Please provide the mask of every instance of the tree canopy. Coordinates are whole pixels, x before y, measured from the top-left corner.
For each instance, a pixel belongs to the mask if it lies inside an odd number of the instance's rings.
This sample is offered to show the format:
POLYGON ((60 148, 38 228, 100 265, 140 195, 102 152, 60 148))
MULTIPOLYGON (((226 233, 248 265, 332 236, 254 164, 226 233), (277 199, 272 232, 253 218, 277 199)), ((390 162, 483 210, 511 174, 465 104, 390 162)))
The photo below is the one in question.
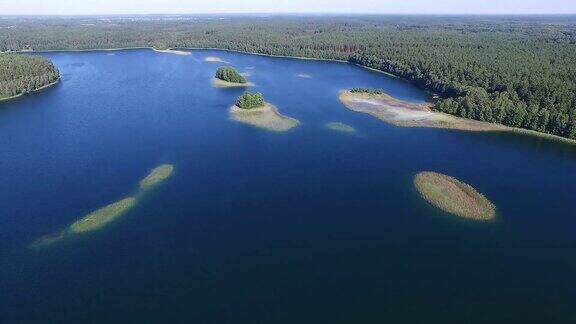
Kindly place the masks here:
POLYGON ((258 92, 245 92, 237 99, 236 106, 243 109, 251 109, 261 107, 265 105, 265 102, 262 94, 258 92))
POLYGON ((576 16, 461 16, 314 16, 232 17, 223 20, 210 17, 179 16, 178 18, 159 16, 143 18, 136 17, 114 18, 107 17, 37 18, 7 17, 0 22, 0 27, 7 27, 0 34, 0 50, 88 49, 130 47, 187 48, 217 48, 265 54, 344 60, 393 74, 439 96, 435 109, 459 116, 535 130, 576 139, 576 16))
POLYGON ((13 54, 0 54, 0 99, 8 98, 31 92, 54 82, 58 80, 59 76, 59 72, 50 61, 38 56, 13 54))
POLYGON ((229 67, 221 67, 217 69, 215 77, 221 80, 229 82, 243 84, 247 83, 247 80, 234 69, 235 68, 229 67))

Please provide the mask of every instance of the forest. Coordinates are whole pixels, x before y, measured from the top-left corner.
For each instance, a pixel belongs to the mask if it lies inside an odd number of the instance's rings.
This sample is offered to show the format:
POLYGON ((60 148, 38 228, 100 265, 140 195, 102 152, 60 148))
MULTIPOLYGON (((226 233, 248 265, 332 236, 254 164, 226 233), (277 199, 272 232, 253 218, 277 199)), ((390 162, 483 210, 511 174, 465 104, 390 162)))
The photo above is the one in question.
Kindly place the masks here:
POLYGON ((267 54, 343 60, 396 75, 437 96, 435 109, 459 116, 539 131, 576 139, 576 16, 280 16, 109 16, 104 17, 6 17, 0 21, 0 51, 7 51, 115 48, 128 47, 183 48, 215 48, 267 54))
POLYGON ((38 56, 14 54, 0 54, 0 100, 13 97, 33 91, 55 82, 59 79, 59 72, 51 62, 38 56))

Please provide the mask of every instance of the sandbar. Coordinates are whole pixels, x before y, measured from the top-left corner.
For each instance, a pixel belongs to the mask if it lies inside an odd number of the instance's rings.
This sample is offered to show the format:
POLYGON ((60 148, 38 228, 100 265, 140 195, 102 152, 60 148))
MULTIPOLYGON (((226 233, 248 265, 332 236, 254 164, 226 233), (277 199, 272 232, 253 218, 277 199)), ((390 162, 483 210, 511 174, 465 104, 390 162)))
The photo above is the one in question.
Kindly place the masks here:
POLYGON ((153 169, 144 179, 140 181, 140 189, 146 190, 151 188, 157 185, 171 176, 174 170, 174 166, 170 164, 164 164, 153 169))
POLYGON ((205 62, 214 63, 230 63, 218 57, 209 56, 204 59, 205 62))
POLYGON ((299 120, 280 114, 277 108, 271 104, 267 103, 264 106, 250 109, 243 109, 236 106, 235 105, 230 108, 230 118, 235 121, 262 128, 270 131, 279 132, 285 132, 299 125, 299 120))
POLYGON ((297 74, 297 77, 306 79, 308 78, 312 78, 312 76, 308 74, 297 74))
POLYGON ((70 233, 77 233, 75 234, 90 232, 101 228, 120 217, 129 210, 134 207, 136 203, 136 199, 132 197, 128 197, 117 202, 111 204, 92 212, 78 221, 69 226, 70 233))
POLYGON ((327 128, 334 131, 345 133, 355 133, 356 131, 357 130, 353 127, 349 125, 339 122, 330 122, 325 125, 326 127, 327 128))
POLYGON ((230 82, 216 78, 213 78, 212 83, 213 86, 217 88, 231 88, 246 87, 250 87, 254 86, 254 84, 250 82, 242 83, 238 83, 230 82))
POLYGON ((156 52, 163 53, 180 55, 185 56, 191 55, 192 53, 187 51, 168 49, 164 50, 152 49, 156 52))
POLYGON ((417 190, 425 200, 434 206, 448 213, 467 219, 481 221, 489 221, 495 218, 495 206, 483 195, 469 185, 449 176, 433 172, 421 172, 414 177, 414 184, 417 190))

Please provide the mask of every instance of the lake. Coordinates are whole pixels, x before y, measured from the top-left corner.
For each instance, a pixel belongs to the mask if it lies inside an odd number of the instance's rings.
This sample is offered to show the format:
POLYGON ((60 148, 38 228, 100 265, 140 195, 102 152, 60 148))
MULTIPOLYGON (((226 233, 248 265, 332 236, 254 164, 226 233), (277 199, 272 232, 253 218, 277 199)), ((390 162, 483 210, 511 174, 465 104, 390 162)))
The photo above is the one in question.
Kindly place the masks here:
POLYGON ((427 95, 404 81, 345 63, 275 58, 218 51, 195 51, 186 56, 143 50, 43 53, 59 67, 63 81, 52 88, 0 105, 0 323, 159 322, 229 323, 567 323, 576 322, 576 210, 574 185, 576 181, 576 147, 533 137, 499 133, 475 133, 436 129, 398 128, 346 109, 338 100, 339 90, 355 87, 381 88, 397 98, 414 102, 427 101, 427 95), (219 64, 203 61, 210 56, 220 57, 241 71, 281 113, 299 120, 301 125, 287 133, 275 133, 231 121, 227 110, 244 90, 212 88, 211 80, 219 64), (416 173, 428 170, 448 174, 468 183, 487 196, 498 208, 495 222, 479 223, 454 217, 432 207, 417 194, 412 182, 416 173), (62 230, 90 212, 130 195, 151 169, 166 162, 175 165, 173 176, 144 196, 132 210, 100 230, 78 235, 40 249, 28 248, 39 237, 62 230), (357 134, 338 133, 324 127, 328 122, 342 122, 357 128, 357 134))

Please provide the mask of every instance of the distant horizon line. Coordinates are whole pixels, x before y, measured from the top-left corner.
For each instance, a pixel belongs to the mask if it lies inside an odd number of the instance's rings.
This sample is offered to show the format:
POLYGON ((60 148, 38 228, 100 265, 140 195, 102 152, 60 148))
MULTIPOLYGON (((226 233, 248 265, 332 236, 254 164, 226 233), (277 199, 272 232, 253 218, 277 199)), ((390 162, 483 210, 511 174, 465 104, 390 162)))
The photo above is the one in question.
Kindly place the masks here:
POLYGON ((91 17, 114 16, 243 16, 266 15, 299 16, 387 16, 576 16, 576 12, 570 13, 400 13, 372 13, 368 12, 364 13, 324 12, 230 12, 226 13, 210 12, 203 12, 201 13, 86 13, 64 14, 38 14, 34 13, 26 14, 0 14, 0 17, 91 17))

